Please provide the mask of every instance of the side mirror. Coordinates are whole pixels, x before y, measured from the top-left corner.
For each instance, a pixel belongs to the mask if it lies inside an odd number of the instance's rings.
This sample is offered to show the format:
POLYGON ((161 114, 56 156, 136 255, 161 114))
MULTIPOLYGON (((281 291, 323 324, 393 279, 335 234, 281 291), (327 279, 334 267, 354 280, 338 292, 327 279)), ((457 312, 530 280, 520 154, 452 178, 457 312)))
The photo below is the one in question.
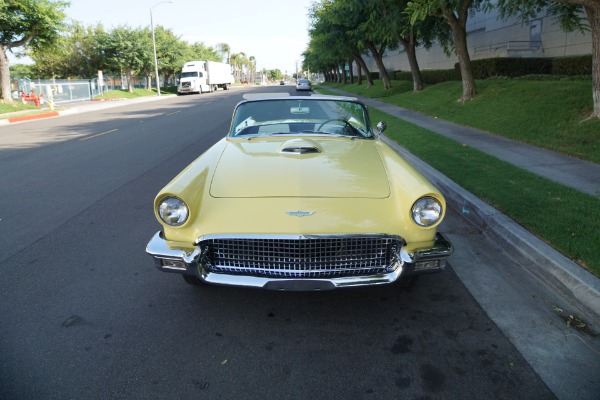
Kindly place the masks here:
POLYGON ((377 123, 377 126, 376 126, 380 134, 384 132, 387 128, 387 123, 383 121, 381 121, 377 123))

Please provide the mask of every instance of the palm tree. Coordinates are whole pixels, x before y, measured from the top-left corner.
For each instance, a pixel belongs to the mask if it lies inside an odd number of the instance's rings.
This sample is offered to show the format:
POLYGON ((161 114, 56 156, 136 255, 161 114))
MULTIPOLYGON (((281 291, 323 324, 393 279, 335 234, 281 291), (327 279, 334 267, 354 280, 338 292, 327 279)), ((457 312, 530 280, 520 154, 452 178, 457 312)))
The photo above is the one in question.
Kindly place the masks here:
POLYGON ((229 45, 225 43, 220 43, 216 46, 219 50, 219 51, 227 56, 226 61, 229 65, 230 61, 230 53, 231 49, 229 45))

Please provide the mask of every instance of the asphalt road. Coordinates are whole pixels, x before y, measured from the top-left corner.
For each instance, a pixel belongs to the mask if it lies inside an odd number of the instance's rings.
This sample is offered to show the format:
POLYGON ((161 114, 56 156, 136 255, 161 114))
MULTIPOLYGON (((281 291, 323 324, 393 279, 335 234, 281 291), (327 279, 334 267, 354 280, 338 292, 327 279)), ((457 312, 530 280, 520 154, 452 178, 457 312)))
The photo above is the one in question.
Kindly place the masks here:
MULTIPOLYGON (((157 399, 180 398, 232 399, 537 399, 568 398, 569 391, 588 399, 577 388, 549 389, 547 378, 542 379, 536 362, 512 343, 516 340, 497 326, 458 277, 470 261, 459 254, 442 274, 422 276, 410 290, 391 286, 314 293, 270 292, 237 288, 189 286, 177 275, 158 272, 144 250, 147 241, 160 228, 153 215, 152 202, 157 191, 197 156, 226 134, 234 105, 247 91, 294 91, 290 85, 266 88, 238 89, 202 95, 184 96, 0 128, 0 399, 157 399)), ((483 263, 503 262, 502 250, 490 246, 458 213, 450 212, 442 228, 454 241, 483 263)), ((530 335, 535 336, 541 329, 532 325, 530 335)))

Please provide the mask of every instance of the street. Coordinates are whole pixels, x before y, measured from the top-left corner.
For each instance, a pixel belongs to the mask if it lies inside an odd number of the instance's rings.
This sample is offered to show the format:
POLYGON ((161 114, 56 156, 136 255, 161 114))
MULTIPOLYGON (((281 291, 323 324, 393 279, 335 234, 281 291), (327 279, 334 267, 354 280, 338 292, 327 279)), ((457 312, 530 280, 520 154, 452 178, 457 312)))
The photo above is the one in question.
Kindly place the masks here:
POLYGON ((410 399, 417 398, 440 399, 592 399, 600 386, 598 341, 567 327, 551 308, 565 304, 511 264, 510 257, 464 220, 460 214, 450 209, 440 231, 447 233, 458 250, 443 273, 421 276, 410 289, 388 286, 325 292, 274 292, 212 286, 194 287, 186 284, 180 276, 158 272, 144 249, 149 239, 161 227, 154 218, 152 201, 159 189, 210 146, 226 134, 234 105, 248 92, 295 92, 292 86, 231 89, 203 95, 189 95, 0 127, 0 294, 0 399, 138 399, 197 398, 222 399, 410 399), (489 291, 485 301, 479 300, 463 282, 468 274, 471 283, 489 291), (504 324, 489 318, 505 311, 504 324), (502 277, 483 275, 489 269, 502 277), (481 304, 492 303, 493 313, 481 304))

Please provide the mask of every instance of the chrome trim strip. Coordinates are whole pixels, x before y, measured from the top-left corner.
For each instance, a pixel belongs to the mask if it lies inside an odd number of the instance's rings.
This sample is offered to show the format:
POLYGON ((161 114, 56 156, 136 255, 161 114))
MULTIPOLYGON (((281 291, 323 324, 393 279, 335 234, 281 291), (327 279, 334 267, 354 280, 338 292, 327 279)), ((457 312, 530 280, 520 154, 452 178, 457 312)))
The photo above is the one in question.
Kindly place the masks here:
POLYGON ((301 291, 312 290, 329 290, 337 288, 362 286, 393 283, 400 278, 403 268, 399 267, 396 271, 384 274, 323 279, 309 279, 281 278, 275 279, 264 277, 258 277, 210 273, 199 267, 201 278, 207 283, 219 285, 252 287, 273 290, 287 290, 292 291, 297 290, 301 291))
POLYGON ((201 242, 206 240, 221 239, 275 239, 296 240, 319 239, 360 238, 386 238, 398 240, 402 243, 403 247, 406 243, 400 236, 388 234, 364 233, 366 234, 214 234, 204 235, 196 239, 194 243, 197 245, 201 242))

